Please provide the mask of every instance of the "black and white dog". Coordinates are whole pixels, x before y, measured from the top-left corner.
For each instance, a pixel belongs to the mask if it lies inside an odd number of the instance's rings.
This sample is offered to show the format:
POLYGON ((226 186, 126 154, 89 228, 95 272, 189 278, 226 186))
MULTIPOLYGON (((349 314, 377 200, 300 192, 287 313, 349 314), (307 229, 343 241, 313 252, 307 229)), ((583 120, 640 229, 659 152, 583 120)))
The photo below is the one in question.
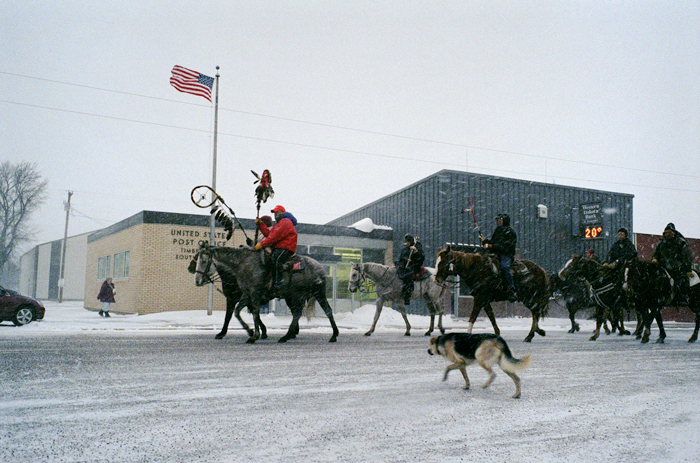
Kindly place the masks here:
POLYGON ((531 357, 529 354, 521 359, 517 359, 513 357, 509 348, 504 339, 494 334, 480 334, 451 333, 431 338, 428 351, 429 355, 440 355, 445 357, 453 363, 447 367, 444 374, 443 381, 447 380, 449 372, 456 369, 460 370, 466 382, 464 389, 469 389, 470 383, 465 368, 475 362, 482 366, 490 375, 483 388, 488 387, 496 376, 492 368, 496 364, 509 376, 514 380, 516 391, 512 398, 521 398, 520 379, 516 373, 524 371, 529 365, 531 357))

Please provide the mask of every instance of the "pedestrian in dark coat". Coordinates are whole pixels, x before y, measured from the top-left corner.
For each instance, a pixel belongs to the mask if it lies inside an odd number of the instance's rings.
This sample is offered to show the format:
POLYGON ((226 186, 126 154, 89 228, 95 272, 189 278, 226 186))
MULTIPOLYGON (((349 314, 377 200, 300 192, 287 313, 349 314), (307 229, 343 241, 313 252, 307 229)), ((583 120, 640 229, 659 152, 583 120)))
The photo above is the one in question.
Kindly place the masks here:
POLYGON ((512 273, 510 268, 513 262, 517 244, 517 236, 514 230, 510 225, 510 216, 504 213, 496 215, 497 227, 490 240, 481 238, 484 244, 484 248, 498 255, 500 262, 500 266, 505 286, 506 299, 513 303, 517 298, 512 273))
POLYGON ((412 234, 406 234, 404 240, 404 246, 401 250, 396 264, 397 268, 397 275, 403 282, 402 293, 404 304, 409 306, 414 286, 414 277, 419 273, 424 262, 425 258, 421 243, 416 241, 412 234))
POLYGON ((116 289, 111 277, 108 277, 103 283, 98 294, 97 299, 103 303, 103 308, 99 311, 99 315, 109 318, 109 308, 111 303, 115 303, 117 301, 115 299, 116 289))
POLYGON ((656 262, 665 268, 674 280, 674 299, 672 303, 676 306, 688 306, 689 279, 692 275, 693 254, 689 244, 683 235, 677 231, 673 223, 669 223, 664 230, 662 237, 654 252, 652 262, 656 262))

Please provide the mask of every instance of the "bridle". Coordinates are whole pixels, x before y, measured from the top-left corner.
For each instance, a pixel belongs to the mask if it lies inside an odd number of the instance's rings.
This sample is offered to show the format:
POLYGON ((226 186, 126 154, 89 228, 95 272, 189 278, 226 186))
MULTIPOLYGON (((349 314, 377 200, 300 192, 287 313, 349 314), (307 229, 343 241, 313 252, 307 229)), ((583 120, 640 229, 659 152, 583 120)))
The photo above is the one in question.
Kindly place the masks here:
POLYGON ((218 273, 218 271, 214 277, 210 276, 210 272, 213 261, 213 255, 214 247, 207 247, 202 249, 193 257, 193 262, 198 262, 202 255, 206 255, 208 257, 208 261, 204 270, 199 270, 195 267, 193 272, 195 275, 200 274, 207 284, 213 284, 218 281, 222 281, 218 273))
MULTIPOLYGON (((440 260, 445 259, 446 262, 445 265, 447 268, 447 276, 455 276, 455 258, 452 251, 444 253, 446 255, 440 256, 440 260)), ((449 284, 447 278, 443 278, 441 283, 436 279, 436 283, 443 288, 452 287, 456 287, 457 283, 453 281, 449 284)), ((436 267, 436 277, 437 275, 438 270, 436 267)))
MULTIPOLYGON (((374 291, 370 291, 362 290, 362 286, 367 278, 367 276, 363 270, 362 264, 355 264, 357 265, 359 277, 356 282, 357 287, 362 294, 368 294, 372 292, 380 292, 391 286, 398 274, 398 272, 394 275, 390 282, 381 289, 378 288, 374 291)), ((391 267, 386 267, 384 272, 375 282, 379 281, 384 278, 389 271, 391 267)))

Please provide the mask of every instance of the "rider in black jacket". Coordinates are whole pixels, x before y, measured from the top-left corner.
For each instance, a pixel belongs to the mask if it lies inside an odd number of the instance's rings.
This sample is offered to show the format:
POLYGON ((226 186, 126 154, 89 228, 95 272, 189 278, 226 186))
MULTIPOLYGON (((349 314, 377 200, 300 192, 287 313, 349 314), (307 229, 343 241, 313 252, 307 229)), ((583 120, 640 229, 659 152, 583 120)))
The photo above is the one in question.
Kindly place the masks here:
POLYGON ((485 248, 499 256, 501 270, 506 289, 506 299, 513 303, 517 298, 512 273, 510 267, 514 259, 517 242, 517 236, 510 224, 510 216, 504 213, 496 216, 497 226, 496 230, 494 231, 490 240, 486 239, 482 239, 485 248))
POLYGON ((405 305, 409 305, 414 286, 413 281, 414 277, 420 270, 424 262, 425 257, 423 252, 421 243, 417 242, 411 234, 405 234, 405 245, 401 250, 398 259, 396 263, 397 267, 398 276, 403 282, 402 294, 405 305))

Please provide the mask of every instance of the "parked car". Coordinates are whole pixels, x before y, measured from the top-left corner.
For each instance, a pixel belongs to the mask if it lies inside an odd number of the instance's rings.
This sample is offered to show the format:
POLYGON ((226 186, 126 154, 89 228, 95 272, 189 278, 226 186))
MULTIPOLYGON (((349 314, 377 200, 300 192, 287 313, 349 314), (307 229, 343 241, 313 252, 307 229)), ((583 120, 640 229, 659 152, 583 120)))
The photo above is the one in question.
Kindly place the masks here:
POLYGON ((0 286, 0 322, 5 321, 11 321, 17 326, 25 325, 35 320, 43 319, 45 314, 45 309, 41 302, 33 298, 20 295, 16 291, 10 290, 0 286))

